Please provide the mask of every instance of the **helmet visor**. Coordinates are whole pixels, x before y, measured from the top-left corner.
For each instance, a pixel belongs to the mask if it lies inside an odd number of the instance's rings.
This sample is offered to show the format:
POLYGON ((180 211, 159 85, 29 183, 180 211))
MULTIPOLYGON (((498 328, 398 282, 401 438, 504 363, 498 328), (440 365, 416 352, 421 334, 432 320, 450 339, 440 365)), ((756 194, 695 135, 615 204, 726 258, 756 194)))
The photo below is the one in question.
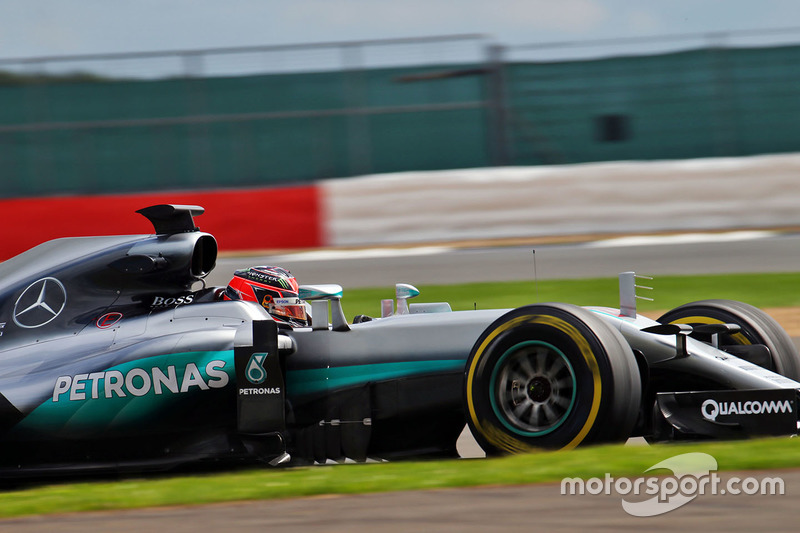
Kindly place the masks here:
POLYGON ((307 319, 306 307, 300 298, 272 298, 268 305, 268 311, 272 314, 298 320, 305 322, 307 319))

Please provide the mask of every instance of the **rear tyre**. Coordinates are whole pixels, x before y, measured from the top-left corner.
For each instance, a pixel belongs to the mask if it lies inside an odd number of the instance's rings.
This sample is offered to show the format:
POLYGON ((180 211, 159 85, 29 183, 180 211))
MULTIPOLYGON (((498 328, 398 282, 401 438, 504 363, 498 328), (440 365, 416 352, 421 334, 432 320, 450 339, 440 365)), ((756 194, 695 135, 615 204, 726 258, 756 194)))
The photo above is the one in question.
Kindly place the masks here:
MULTIPOLYGON (((762 310, 745 303, 729 300, 704 300, 683 305, 668 312, 657 320, 662 323, 700 324, 721 323, 732 323, 740 326, 741 332, 721 335, 719 341, 719 346, 762 344, 769 349, 773 365, 778 373, 794 380, 800 380, 800 358, 791 338, 779 324, 762 310)), ((710 337, 693 333, 692 337, 710 344, 710 337)))
POLYGON ((465 381, 465 396, 468 424, 479 445, 490 455, 527 452, 537 448, 572 448, 580 444, 625 440, 629 437, 639 412, 641 399, 641 381, 634 355, 622 335, 590 311, 569 304, 542 304, 518 308, 500 317, 485 330, 475 344, 467 362, 465 381))

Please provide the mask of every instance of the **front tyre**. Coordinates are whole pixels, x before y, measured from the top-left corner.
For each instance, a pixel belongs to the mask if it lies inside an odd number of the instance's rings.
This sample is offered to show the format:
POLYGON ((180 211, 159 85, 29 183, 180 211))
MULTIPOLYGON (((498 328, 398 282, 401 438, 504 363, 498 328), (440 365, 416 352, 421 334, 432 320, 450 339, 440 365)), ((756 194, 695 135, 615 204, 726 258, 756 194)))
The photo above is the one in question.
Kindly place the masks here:
MULTIPOLYGON (((763 311, 753 306, 738 301, 715 299, 694 302, 683 305, 668 312, 659 318, 658 322, 666 324, 684 324, 697 325, 717 323, 729 323, 739 325, 741 329, 738 333, 721 335, 719 341, 720 346, 732 345, 744 346, 758 344, 766 346, 769 350, 773 365, 777 373, 794 380, 800 380, 800 358, 790 336, 775 320, 763 311)), ((709 343, 711 339, 699 334, 692 334, 693 338, 709 343)))
POLYGON ((485 330, 473 347, 466 366, 465 393, 468 424, 479 445, 489 454, 520 453, 537 448, 572 448, 580 444, 625 440, 630 435, 640 409, 641 382, 634 355, 622 335, 593 313, 579 307, 566 304, 542 304, 518 308, 500 317, 485 330))

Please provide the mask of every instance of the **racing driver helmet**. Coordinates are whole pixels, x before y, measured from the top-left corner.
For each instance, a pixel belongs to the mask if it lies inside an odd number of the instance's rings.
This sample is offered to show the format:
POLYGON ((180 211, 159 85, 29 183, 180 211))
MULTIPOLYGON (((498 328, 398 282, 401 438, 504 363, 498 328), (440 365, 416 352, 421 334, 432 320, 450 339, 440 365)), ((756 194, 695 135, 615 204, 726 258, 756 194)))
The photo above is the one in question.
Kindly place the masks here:
POLYGON ((271 316, 280 322, 287 323, 293 326, 302 327, 307 326, 308 320, 306 305, 298 296, 299 285, 296 279, 288 270, 274 266, 257 266, 234 271, 234 276, 225 290, 223 299, 234 300, 254 301, 263 306, 271 316))

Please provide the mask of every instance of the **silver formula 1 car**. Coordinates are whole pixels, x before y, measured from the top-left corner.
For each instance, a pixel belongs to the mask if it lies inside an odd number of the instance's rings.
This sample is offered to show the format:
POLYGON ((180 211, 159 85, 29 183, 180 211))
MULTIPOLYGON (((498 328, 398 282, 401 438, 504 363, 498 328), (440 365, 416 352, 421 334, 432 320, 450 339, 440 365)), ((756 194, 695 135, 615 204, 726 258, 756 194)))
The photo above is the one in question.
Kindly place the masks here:
POLYGON ((397 301, 384 301, 382 317, 347 322, 341 308, 342 288, 336 285, 301 285, 298 296, 311 305, 311 323, 298 328, 277 320, 259 303, 221 299, 222 288, 205 287, 202 280, 216 264, 217 244, 213 236, 198 230, 192 218, 204 212, 200 207, 161 205, 139 210, 154 224, 155 235, 70 238, 48 242, 0 264, 0 469, 2 476, 82 470, 167 467, 199 461, 323 462, 329 460, 456 455, 456 441, 466 423, 487 454, 519 453, 538 448, 571 448, 584 444, 624 440, 637 434, 656 440, 796 434, 800 360, 789 336, 764 312, 742 303, 715 300, 695 302, 672 310, 656 321, 637 315, 634 273, 620 275, 620 309, 585 308, 559 303, 534 304, 511 310, 451 311, 447 303, 408 303, 418 292, 411 285, 397 285, 397 301))

